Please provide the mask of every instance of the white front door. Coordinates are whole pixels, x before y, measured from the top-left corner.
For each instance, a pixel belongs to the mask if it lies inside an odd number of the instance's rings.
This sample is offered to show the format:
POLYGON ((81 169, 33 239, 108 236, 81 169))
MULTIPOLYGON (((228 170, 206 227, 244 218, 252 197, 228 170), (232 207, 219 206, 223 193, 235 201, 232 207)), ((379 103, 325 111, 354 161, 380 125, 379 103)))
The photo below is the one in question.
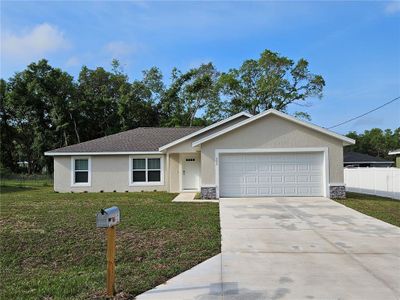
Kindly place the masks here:
POLYGON ((181 164, 182 168, 181 172, 182 184, 182 190, 198 190, 199 188, 199 182, 200 174, 199 170, 200 168, 199 159, 199 155, 197 154, 181 154, 181 164))

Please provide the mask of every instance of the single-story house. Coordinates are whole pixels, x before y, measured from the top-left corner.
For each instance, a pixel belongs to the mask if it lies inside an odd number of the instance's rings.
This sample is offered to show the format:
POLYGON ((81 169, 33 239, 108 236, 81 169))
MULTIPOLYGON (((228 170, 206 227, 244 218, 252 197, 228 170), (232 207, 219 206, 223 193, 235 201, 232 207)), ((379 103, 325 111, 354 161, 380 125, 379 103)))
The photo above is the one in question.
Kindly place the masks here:
POLYGON ((356 152, 350 152, 352 151, 348 152, 344 152, 344 167, 390 167, 393 165, 393 161, 389 161, 385 159, 379 157, 375 157, 370 155, 356 152))
POLYGON ((354 140, 272 109, 254 116, 243 112, 203 128, 194 127, 186 128, 138 128, 97 139, 49 151, 44 154, 54 157, 54 190, 60 192, 95 192, 166 191, 171 192, 200 191, 203 198, 281 196, 312 196, 345 197, 345 189, 343 178, 343 146, 353 144, 354 140))
POLYGON ((396 149, 396 150, 391 151, 387 154, 392 155, 394 155, 396 158, 396 162, 395 166, 398 168, 400 168, 400 149, 396 149))

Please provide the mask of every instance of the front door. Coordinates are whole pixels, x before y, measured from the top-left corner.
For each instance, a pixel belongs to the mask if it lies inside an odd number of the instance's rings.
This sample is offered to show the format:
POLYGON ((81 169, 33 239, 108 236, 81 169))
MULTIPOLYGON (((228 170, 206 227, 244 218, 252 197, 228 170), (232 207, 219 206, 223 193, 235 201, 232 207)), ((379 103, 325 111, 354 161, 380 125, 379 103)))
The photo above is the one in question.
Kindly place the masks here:
POLYGON ((184 154, 186 155, 182 155, 182 190, 198 190, 199 188, 199 168, 199 156, 196 154, 184 154))

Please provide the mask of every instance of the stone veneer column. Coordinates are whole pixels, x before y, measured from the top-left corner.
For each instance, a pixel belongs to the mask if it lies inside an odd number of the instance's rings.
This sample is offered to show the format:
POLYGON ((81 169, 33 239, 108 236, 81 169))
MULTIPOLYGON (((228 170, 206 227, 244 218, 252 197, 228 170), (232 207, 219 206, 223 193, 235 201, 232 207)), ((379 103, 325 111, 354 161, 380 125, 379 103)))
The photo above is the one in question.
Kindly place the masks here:
POLYGON ((337 199, 345 199, 346 197, 346 193, 345 186, 343 185, 330 185, 329 188, 330 198, 337 199))
POLYGON ((201 198, 204 199, 216 199, 216 187, 214 186, 207 186, 205 187, 201 187, 201 198))

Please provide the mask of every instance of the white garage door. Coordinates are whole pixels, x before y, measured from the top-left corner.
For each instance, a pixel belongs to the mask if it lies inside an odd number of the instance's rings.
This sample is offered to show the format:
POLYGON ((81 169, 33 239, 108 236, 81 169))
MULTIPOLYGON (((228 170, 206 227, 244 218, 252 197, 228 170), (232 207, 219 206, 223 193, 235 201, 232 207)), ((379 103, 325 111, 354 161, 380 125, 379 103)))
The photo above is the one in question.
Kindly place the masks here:
POLYGON ((242 154, 220 154, 219 181, 220 185, 219 190, 220 197, 246 197, 269 196, 323 196, 324 192, 323 167, 323 153, 272 153, 242 154))

